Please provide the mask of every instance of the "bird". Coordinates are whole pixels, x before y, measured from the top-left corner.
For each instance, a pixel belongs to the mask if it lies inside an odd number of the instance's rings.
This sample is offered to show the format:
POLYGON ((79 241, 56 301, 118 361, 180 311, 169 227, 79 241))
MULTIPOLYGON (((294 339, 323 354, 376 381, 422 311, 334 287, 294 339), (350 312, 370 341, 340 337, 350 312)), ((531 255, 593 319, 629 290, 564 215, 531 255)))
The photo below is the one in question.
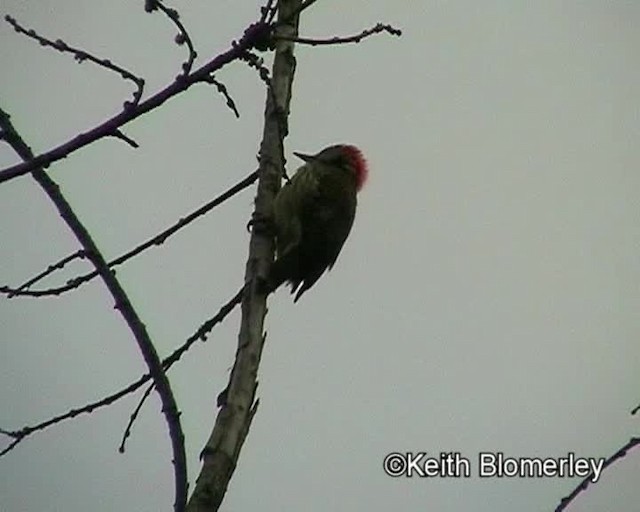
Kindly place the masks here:
POLYGON ((293 152, 305 162, 279 191, 274 199, 272 222, 275 234, 276 256, 267 278, 267 292, 273 292, 286 281, 291 285, 291 293, 295 294, 294 303, 309 289, 313 286, 323 273, 333 267, 350 232, 354 221, 357 204, 357 195, 368 179, 368 164, 362 152, 356 146, 348 144, 337 144, 325 148, 315 155, 293 152))

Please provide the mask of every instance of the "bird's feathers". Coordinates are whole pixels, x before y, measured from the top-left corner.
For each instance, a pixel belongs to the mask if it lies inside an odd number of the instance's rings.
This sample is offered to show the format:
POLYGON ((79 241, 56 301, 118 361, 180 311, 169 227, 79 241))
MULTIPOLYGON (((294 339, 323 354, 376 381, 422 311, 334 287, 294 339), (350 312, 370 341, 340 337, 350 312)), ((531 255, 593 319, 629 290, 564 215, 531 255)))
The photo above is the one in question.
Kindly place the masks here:
POLYGON ((276 242, 277 258, 272 267, 269 279, 270 290, 275 290, 283 281, 289 281, 296 300, 318 280, 323 273, 334 265, 353 224, 356 208, 356 196, 362 172, 366 172, 366 164, 357 149, 357 155, 347 146, 332 146, 311 157, 303 156, 306 162, 282 188, 274 200, 274 223, 276 230, 276 242), (354 163, 365 166, 364 171, 353 167, 354 163))

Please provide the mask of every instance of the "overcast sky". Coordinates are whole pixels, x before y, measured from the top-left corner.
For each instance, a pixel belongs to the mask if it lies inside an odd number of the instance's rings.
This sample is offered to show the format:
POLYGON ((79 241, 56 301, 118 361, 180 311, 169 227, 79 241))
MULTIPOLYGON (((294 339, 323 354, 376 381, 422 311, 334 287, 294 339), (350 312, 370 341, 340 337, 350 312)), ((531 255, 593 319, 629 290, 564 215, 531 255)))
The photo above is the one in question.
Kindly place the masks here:
MULTIPOLYGON (((304 13, 300 33, 311 38, 353 34, 382 21, 403 29, 402 38, 381 35, 347 47, 299 47, 286 151, 290 172, 298 165, 291 151, 313 153, 336 141, 357 144, 369 159, 370 180, 360 195, 355 226, 334 269, 295 305, 284 290, 270 299, 266 327, 268 336, 259 377, 260 404, 222 510, 308 510, 550 511, 577 485, 579 478, 477 478, 479 452, 501 452, 510 457, 607 457, 638 432, 640 423, 629 411, 640 402, 640 101, 640 2, 401 1, 352 0, 348 3, 323 0, 304 13), (385 455, 396 451, 457 452, 471 460, 471 478, 389 478, 382 469, 385 455)), ((123 128, 141 147, 136 150, 115 139, 103 140, 68 157, 49 169, 107 257, 115 257, 179 219, 254 170, 262 132, 265 90, 253 70, 234 62, 215 76, 227 86, 242 114, 237 121, 214 88, 201 85, 123 128)), ((0 460, 0 510, 9 512, 170 511, 174 492, 167 430, 155 395, 145 407, 122 456, 116 449, 138 396, 37 433, 0 460)), ((146 371, 135 344, 102 284, 96 281, 60 298, 0 300, 0 428, 17 430, 114 392, 146 371)), ((253 188, 117 271, 162 355, 179 345, 237 291, 244 273, 249 237, 244 227, 252 212, 253 188)), ((115 75, 39 45, 0 23, 1 104, 36 155, 117 114, 133 87, 115 75)), ((0 7, 29 28, 108 58, 146 78, 148 95, 174 80, 186 51, 173 43, 175 29, 161 14, 145 15, 141 1, 3 0, 0 7)), ((0 184, 0 284, 17 285, 79 247, 42 192, 28 176, 0 184)), ((216 415, 215 397, 225 387, 235 351, 240 316, 236 310, 205 344, 198 343, 170 373, 186 436, 190 482, 200 471, 198 456, 216 415)), ((175 1, 203 62, 230 46, 259 15, 259 2, 175 1)), ((574 511, 635 510, 640 502, 640 452, 621 460, 573 504, 574 511)), ((60 284, 88 268, 79 262, 45 284, 60 284)), ((0 146, 0 168, 18 159, 7 146, 0 146)))

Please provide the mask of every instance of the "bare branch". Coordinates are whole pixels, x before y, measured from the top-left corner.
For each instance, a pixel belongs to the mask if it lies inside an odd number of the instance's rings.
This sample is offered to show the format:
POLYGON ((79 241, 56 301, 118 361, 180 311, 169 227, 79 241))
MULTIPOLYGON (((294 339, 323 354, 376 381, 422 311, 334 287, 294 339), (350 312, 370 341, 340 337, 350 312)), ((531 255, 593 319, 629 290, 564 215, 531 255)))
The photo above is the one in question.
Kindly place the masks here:
MULTIPOLYGON (((152 246, 159 246, 175 233, 251 185, 258 179, 258 171, 254 171, 242 180, 212 200, 187 215, 171 226, 124 254, 108 262, 108 267, 113 268, 138 255, 152 246)), ((33 297, 56 296, 76 288, 99 275, 96 270, 72 279, 65 285, 59 287, 42 290, 26 290, 33 282, 26 283, 15 289, 5 286, 0 286, 0 293, 5 293, 11 296, 28 296, 33 297)))
POLYGON ((134 82, 136 86, 136 91, 134 91, 132 104, 137 106, 142 96, 145 82, 144 79, 135 75, 124 68, 113 63, 109 60, 96 57, 89 53, 83 50, 69 46, 63 40, 59 39, 53 41, 38 34, 35 30, 23 28, 13 17, 6 15, 5 20, 12 25, 16 32, 23 34, 37 41, 43 46, 50 47, 63 53, 69 53, 73 54, 75 59, 79 64, 86 60, 94 63, 106 69, 117 73, 123 78, 134 82))
MULTIPOLYGON (((12 438, 14 442, 0 452, 0 457, 12 450, 16 445, 35 432, 43 430, 56 424, 84 413, 90 413, 98 409, 109 405, 134 392, 152 379, 151 374, 146 373, 130 384, 116 392, 103 398, 54 417, 35 425, 23 427, 19 430, 10 431, 0 428, 0 433, 12 438)), ((208 333, 219 323, 225 319, 240 302, 244 287, 238 291, 234 297, 221 307, 217 314, 205 322, 177 349, 162 361, 163 370, 167 371, 184 355, 194 343, 200 340, 206 341, 208 333)))
MULTIPOLYGON (((108 267, 104 258, 87 230, 76 215, 56 184, 40 167, 32 171, 33 177, 54 204, 61 217, 73 233, 114 299, 116 308, 120 313, 134 336, 152 377, 162 404, 162 409, 168 428, 172 447, 175 487, 175 498, 174 509, 178 512, 184 511, 187 495, 187 486, 186 459, 183 434, 177 406, 169 382, 157 353, 144 324, 133 307, 126 293, 113 273, 108 267)), ((0 109, 0 125, 8 137, 7 141, 23 160, 30 160, 33 156, 31 150, 22 140, 10 122, 10 117, 0 109)))
POLYGON ((198 69, 186 76, 181 75, 179 79, 139 104, 133 105, 92 129, 46 152, 34 157, 30 161, 15 165, 0 171, 0 183, 24 175, 39 167, 46 168, 52 163, 64 158, 71 153, 103 137, 112 135, 118 129, 127 123, 156 108, 169 99, 186 90, 194 84, 207 81, 207 77, 227 64, 241 57, 245 51, 253 47, 256 42, 264 40, 265 33, 269 33, 271 29, 269 25, 258 22, 248 27, 239 41, 233 43, 231 48, 225 52, 220 54, 198 69))
MULTIPOLYGON (((566 509, 573 500, 581 493, 587 489, 592 482, 593 474, 590 474, 582 480, 574 490, 567 496, 563 498, 558 506, 556 507, 555 512, 560 512, 566 509)), ((640 437, 632 437, 628 442, 606 460, 603 465, 600 476, 605 469, 626 456, 628 451, 634 448, 635 446, 640 445, 640 437)))
POLYGON ((175 40, 176 44, 181 45, 186 44, 188 49, 188 56, 186 61, 181 65, 184 77, 190 73, 197 55, 188 32, 180 20, 178 11, 174 9, 165 7, 160 0, 155 0, 155 6, 163 12, 175 25, 178 29, 179 33, 176 35, 175 40))
MULTIPOLYGON (((186 353, 197 340, 206 341, 208 334, 216 324, 221 322, 240 302, 245 289, 244 285, 229 302, 221 308, 217 315, 207 321, 191 336, 186 341, 182 346, 177 349, 168 357, 163 360, 163 366, 166 371, 186 353)), ((124 433, 119 450, 123 453, 125 443, 130 434, 133 424, 154 386, 153 383, 145 392, 138 405, 131 416, 124 433)))
POLYGON ((314 46, 321 45, 329 45, 353 43, 359 43, 365 38, 377 33, 384 32, 400 37, 402 35, 402 31, 387 24, 378 23, 378 24, 371 28, 365 30, 358 34, 351 36, 339 37, 335 37, 327 39, 315 39, 285 36, 277 35, 275 39, 294 41, 301 44, 305 44, 314 46))
POLYGON ((132 430, 133 425, 139 414, 144 404, 153 391, 154 387, 153 385, 149 385, 143 394, 142 398, 139 400, 138 404, 132 413, 126 427, 121 440, 121 443, 118 449, 119 453, 124 453, 126 441, 130 435, 132 430))
POLYGON ((261 8, 261 14, 260 21, 266 23, 270 24, 273 20, 275 16, 277 11, 277 7, 274 7, 273 4, 275 0, 268 0, 266 5, 261 8))
POLYGON ((84 413, 90 413, 97 409, 110 405, 125 396, 134 392, 138 389, 145 383, 151 380, 151 374, 145 374, 136 381, 123 388, 117 392, 104 398, 81 407, 72 409, 65 413, 61 414, 35 425, 27 426, 15 431, 0 430, 1 433, 14 439, 12 443, 0 452, 0 457, 12 450, 18 444, 32 434, 45 429, 56 424, 84 413))
POLYGON ((226 304, 222 306, 216 315, 203 323, 184 343, 169 356, 163 360, 163 368, 168 369, 183 356, 196 341, 206 341, 211 330, 219 323, 227 317, 240 302, 246 287, 244 285, 226 304))
POLYGON ((224 96, 226 100, 226 104, 234 113, 237 118, 241 117, 233 99, 228 92, 226 86, 222 83, 215 79, 213 74, 209 76, 203 81, 205 81, 215 86, 220 93, 224 96))
POLYGON ((4 293, 8 293, 8 299, 20 294, 20 292, 28 288, 39 281, 43 279, 57 270, 63 269, 67 264, 78 259, 83 259, 87 256, 83 250, 79 250, 63 258, 57 262, 50 265, 42 272, 24 283, 14 290, 8 287, 0 287, 0 291, 4 293))
POLYGON ((245 62, 251 67, 257 70, 260 78, 271 91, 271 82, 269 70, 264 66, 264 59, 254 54, 247 50, 240 58, 245 62))

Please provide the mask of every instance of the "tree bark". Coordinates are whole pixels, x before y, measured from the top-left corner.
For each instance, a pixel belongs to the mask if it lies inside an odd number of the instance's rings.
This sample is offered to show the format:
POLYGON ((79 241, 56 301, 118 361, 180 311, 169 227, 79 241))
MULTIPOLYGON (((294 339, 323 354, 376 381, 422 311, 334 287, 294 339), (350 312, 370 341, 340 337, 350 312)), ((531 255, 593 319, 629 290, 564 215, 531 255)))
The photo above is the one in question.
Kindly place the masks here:
MULTIPOLYGON (((266 312, 266 295, 260 281, 265 279, 272 263, 274 250, 272 236, 267 230, 254 229, 250 240, 249 253, 245 274, 246 285, 242 305, 242 316, 235 362, 230 376, 230 380, 210 437, 201 454, 203 465, 187 508, 188 512, 216 512, 221 504, 258 405, 256 396, 258 368, 265 339, 263 325, 266 312)), ((284 166, 283 142, 288 132, 287 123, 292 84, 295 70, 294 43, 278 39, 273 63, 271 89, 267 91, 263 137, 260 150, 260 175, 255 202, 254 219, 264 219, 270 217, 273 200, 279 188, 284 166)), ((276 33, 291 37, 297 36, 300 0, 278 0, 278 27, 276 33)))

